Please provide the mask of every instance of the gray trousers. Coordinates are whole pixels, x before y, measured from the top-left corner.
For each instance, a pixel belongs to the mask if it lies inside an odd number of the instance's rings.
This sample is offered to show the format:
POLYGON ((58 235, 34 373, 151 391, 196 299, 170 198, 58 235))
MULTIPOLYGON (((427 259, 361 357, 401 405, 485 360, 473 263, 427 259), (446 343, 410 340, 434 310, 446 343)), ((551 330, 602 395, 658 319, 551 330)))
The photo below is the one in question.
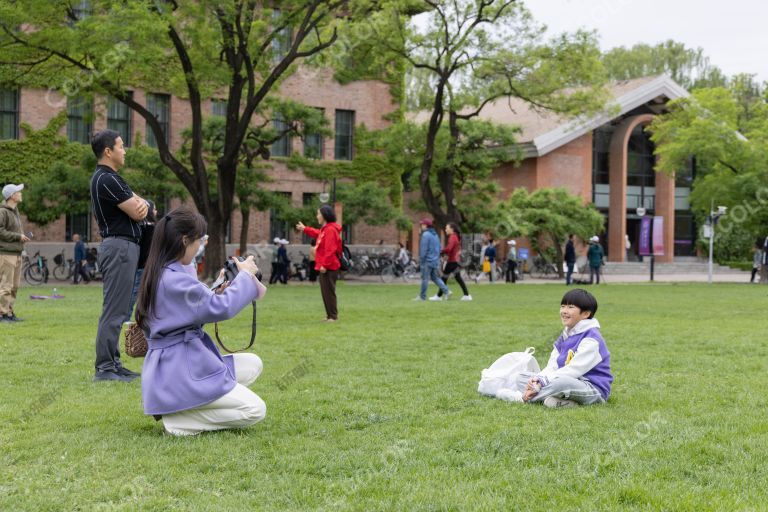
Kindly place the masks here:
POLYGON ((95 345, 96 351, 96 357, 95 366, 97 371, 113 371, 120 367, 119 336, 122 324, 130 314, 130 302, 132 289, 139 256, 139 245, 126 240, 112 237, 106 239, 100 244, 98 257, 99 268, 103 276, 103 307, 99 322, 95 345))
MULTIPOLYGON (((542 388, 539 392, 530 402, 539 402, 550 396, 574 401, 582 405, 588 405, 605 402, 601 394, 596 388, 586 381, 570 377, 558 377, 550 379, 550 383, 542 388)), ((515 384, 517 390, 524 393, 528 380, 538 374, 534 373, 524 372, 519 374, 515 384)))

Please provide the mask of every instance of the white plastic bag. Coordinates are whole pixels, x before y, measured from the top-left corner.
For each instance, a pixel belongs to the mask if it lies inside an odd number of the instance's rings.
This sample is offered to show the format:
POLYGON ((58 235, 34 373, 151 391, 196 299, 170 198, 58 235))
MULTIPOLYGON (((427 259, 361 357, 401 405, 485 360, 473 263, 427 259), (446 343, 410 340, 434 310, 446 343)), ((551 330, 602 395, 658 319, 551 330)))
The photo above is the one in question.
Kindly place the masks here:
POLYGON ((489 368, 482 370, 481 375, 481 379, 478 385, 478 392, 484 395, 495 396, 498 390, 504 388, 511 388, 519 373, 526 372, 531 372, 538 373, 540 370, 539 364, 533 356, 535 349, 534 347, 529 347, 523 352, 516 352, 505 354, 494 362, 489 368))

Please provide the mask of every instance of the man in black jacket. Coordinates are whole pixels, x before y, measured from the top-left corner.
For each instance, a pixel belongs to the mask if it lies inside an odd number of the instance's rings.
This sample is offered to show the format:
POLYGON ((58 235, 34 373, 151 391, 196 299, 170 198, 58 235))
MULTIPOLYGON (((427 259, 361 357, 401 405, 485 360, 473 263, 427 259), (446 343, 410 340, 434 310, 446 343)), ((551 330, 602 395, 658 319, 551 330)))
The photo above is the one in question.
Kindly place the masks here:
POLYGON ((573 234, 568 235, 568 240, 565 246, 564 260, 567 266, 566 281, 566 285, 570 285, 572 280, 572 276, 576 259, 575 249, 573 240, 574 236, 573 234))

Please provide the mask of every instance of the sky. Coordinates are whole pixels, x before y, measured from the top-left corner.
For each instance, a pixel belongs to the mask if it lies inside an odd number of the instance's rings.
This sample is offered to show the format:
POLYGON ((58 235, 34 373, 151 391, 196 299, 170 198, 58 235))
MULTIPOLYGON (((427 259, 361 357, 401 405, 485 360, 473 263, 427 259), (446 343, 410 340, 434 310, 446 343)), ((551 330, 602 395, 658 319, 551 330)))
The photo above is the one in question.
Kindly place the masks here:
POLYGON ((598 30, 601 48, 605 50, 619 46, 629 47, 637 43, 653 44, 670 39, 683 43, 690 48, 702 48, 712 64, 720 68, 728 76, 738 73, 755 73, 759 81, 768 81, 768 0, 731 0, 727 2, 707 0, 528 0, 524 2, 537 21, 546 25, 553 34, 584 28, 598 30))

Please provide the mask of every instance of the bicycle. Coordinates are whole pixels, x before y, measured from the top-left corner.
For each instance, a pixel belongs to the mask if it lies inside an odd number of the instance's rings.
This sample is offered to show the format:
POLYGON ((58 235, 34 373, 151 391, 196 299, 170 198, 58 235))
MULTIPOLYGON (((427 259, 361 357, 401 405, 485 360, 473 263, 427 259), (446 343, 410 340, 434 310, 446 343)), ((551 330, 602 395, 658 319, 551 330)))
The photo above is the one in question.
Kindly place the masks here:
POLYGON ((60 281, 67 281, 73 278, 75 270, 75 263, 74 259, 69 259, 65 260, 65 252, 63 249, 60 254, 57 254, 54 258, 54 262, 56 265, 53 270, 53 277, 60 281))
POLYGON ((49 271, 46 258, 40 255, 39 251, 34 254, 32 261, 25 255, 24 272, 24 278, 27 283, 31 285, 39 285, 48 282, 49 275, 49 271))
POLYGON ((541 256, 537 256, 533 258, 532 268, 530 272, 532 278, 546 279, 547 278, 558 278, 559 274, 555 265, 541 256))

